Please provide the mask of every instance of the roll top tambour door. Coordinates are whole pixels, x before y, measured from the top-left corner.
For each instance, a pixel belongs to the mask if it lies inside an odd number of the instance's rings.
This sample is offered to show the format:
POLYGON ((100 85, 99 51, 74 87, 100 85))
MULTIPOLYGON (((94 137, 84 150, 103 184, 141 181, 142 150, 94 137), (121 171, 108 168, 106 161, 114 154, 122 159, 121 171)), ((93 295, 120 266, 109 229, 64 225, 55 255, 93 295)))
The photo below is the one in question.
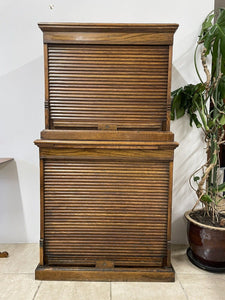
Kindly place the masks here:
POLYGON ((169 45, 86 45, 48 44, 47 50, 49 109, 49 127, 52 129, 98 129, 102 124, 106 124, 117 130, 141 129, 150 130, 160 130, 164 129, 168 111, 167 103, 168 81, 169 45))
POLYGON ((167 244, 169 166, 168 162, 115 161, 89 161, 70 159, 58 160, 44 159, 44 194, 45 200, 44 204, 45 232, 45 255, 46 263, 50 265, 63 265, 92 266, 100 259, 112 261, 115 266, 161 266, 166 253, 167 244))

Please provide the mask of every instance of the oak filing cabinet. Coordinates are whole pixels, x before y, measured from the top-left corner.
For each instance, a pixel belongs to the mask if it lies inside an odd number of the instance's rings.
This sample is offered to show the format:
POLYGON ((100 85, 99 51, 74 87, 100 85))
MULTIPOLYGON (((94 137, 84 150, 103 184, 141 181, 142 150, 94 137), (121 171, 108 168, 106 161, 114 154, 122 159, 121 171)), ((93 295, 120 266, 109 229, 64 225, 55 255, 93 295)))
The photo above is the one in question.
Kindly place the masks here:
POLYGON ((86 24, 64 23, 39 24, 44 36, 45 86, 45 129, 41 133, 41 139, 34 141, 40 150, 41 209, 40 263, 35 271, 36 279, 46 280, 143 281, 174 281, 174 273, 170 260, 171 207, 172 187, 173 159, 174 150, 177 145, 170 130, 170 88, 173 35, 177 27, 177 24, 86 24))

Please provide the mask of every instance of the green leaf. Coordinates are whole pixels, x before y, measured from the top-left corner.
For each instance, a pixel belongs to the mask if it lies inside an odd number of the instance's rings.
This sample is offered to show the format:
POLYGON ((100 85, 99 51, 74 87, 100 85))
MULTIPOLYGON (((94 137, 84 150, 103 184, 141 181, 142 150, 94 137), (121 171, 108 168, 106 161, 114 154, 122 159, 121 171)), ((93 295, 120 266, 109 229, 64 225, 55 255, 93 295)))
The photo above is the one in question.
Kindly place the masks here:
POLYGON ((213 202, 213 201, 209 195, 206 194, 201 197, 201 201, 209 203, 213 202))
POLYGON ((199 109, 197 108, 202 106, 201 100, 202 102, 202 95, 205 90, 205 85, 200 83, 195 85, 191 84, 187 85, 182 88, 176 90, 171 93, 172 98, 171 113, 171 119, 174 120, 175 118, 179 118, 182 117, 186 111, 190 118, 190 125, 192 126, 193 121, 198 128, 203 126, 202 125, 199 121, 196 114, 194 113, 199 109))
POLYGON ((216 22, 220 27, 224 28, 225 26, 225 10, 223 9, 221 9, 219 15, 217 19, 217 22, 216 22))
POLYGON ((204 39, 205 36, 209 30, 212 26, 212 21, 215 15, 213 10, 212 12, 209 13, 202 24, 201 31, 199 37, 199 43, 201 43, 204 39))
POLYGON ((202 127, 202 125, 199 121, 196 114, 192 113, 190 116, 190 126, 192 126, 192 124, 193 120, 195 124, 197 128, 198 128, 202 127))
POLYGON ((206 55, 208 55, 212 47, 213 42, 215 39, 216 34, 217 36, 218 29, 216 25, 213 25, 211 29, 207 32, 204 38, 204 45, 207 50, 206 55))
POLYGON ((218 85, 218 89, 220 93, 221 98, 224 99, 225 97, 225 76, 223 75, 220 80, 218 85))
POLYGON ((208 126, 210 129, 214 127, 215 125, 215 121, 211 119, 209 119, 208 122, 208 126))
POLYGON ((172 93, 172 98, 173 96, 172 103, 171 111, 172 115, 172 120, 176 119, 174 118, 176 117, 178 119, 184 115, 185 111, 184 106, 183 108, 181 104, 182 98, 182 88, 180 88, 172 93))
POLYGON ((179 88, 171 92, 171 95, 173 99, 178 93, 179 95, 180 90, 181 92, 183 88, 181 88, 183 87, 179 88))
POLYGON ((225 11, 223 8, 220 12, 219 16, 215 25, 217 28, 217 36, 220 40, 220 51, 222 55, 222 59, 225 60, 225 11))
POLYGON ((225 182, 223 183, 219 185, 218 184, 217 191, 220 192, 224 192, 225 190, 225 182))
POLYGON ((222 56, 221 63, 221 70, 222 74, 225 74, 225 58, 223 57, 222 56))
POLYGON ((209 15, 202 24, 202 31, 204 31, 210 27, 212 26, 212 21, 214 17, 215 14, 211 14, 213 15, 209 15))
MULTIPOLYGON (((222 61, 225 62, 225 10, 221 9, 219 12, 219 15, 214 25, 213 26, 212 20, 214 16, 214 14, 210 14, 205 20, 202 25, 202 29, 200 35, 199 40, 204 43, 205 48, 207 49, 206 54, 207 56, 211 51, 212 55, 212 60, 214 65, 215 64, 215 60, 217 56, 218 41, 220 40, 220 51, 222 55, 222 61)), ((222 69, 224 70, 225 69, 224 64, 223 63, 222 69)))
POLYGON ((216 76, 215 75, 217 60, 218 48, 218 44, 219 38, 216 37, 212 48, 212 77, 216 76))
POLYGON ((196 183, 200 178, 199 176, 198 176, 196 176, 193 178, 196 183))
POLYGON ((170 114, 170 118, 173 122, 175 120, 175 116, 173 111, 172 110, 170 114))
POLYGON ((223 114, 220 119, 220 123, 222 126, 225 125, 225 115, 223 114))
POLYGON ((171 93, 172 98, 171 111, 171 120, 174 120, 176 116, 176 114, 175 116, 177 106, 179 106, 180 105, 179 94, 182 89, 182 88, 179 89, 171 93))
POLYGON ((184 117, 185 111, 184 107, 177 107, 176 110, 176 115, 177 119, 181 118, 183 115, 184 117))
POLYGON ((223 36, 221 32, 219 33, 221 33, 221 37, 220 50, 222 57, 223 62, 225 59, 225 29, 224 27, 223 36))

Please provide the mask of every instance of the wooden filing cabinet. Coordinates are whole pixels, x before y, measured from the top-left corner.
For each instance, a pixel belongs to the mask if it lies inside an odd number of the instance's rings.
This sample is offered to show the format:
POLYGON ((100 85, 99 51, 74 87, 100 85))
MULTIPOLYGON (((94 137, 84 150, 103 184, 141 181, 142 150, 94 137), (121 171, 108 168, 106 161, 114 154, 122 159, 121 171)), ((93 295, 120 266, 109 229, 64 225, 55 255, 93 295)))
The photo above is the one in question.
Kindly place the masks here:
POLYGON ((170 234, 173 154, 176 144, 169 127, 171 65, 173 36, 177 24, 71 24, 55 23, 39 25, 44 34, 45 76, 45 129, 41 134, 41 139, 34 141, 40 150, 41 200, 41 218, 40 263, 36 270, 36 279, 53 280, 174 281, 174 272, 170 262, 170 234))

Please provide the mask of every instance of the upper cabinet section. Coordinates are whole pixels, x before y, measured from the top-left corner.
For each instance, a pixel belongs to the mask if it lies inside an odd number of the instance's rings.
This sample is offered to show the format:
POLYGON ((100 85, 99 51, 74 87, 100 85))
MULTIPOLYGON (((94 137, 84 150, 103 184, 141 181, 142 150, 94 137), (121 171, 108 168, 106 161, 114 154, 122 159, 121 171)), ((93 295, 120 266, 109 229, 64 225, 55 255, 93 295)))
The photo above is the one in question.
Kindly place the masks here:
POLYGON ((45 76, 45 115, 46 129, 131 130, 169 130, 171 68, 173 35, 178 25, 174 24, 70 24, 59 23, 51 24, 38 24, 44 34, 45 76))

